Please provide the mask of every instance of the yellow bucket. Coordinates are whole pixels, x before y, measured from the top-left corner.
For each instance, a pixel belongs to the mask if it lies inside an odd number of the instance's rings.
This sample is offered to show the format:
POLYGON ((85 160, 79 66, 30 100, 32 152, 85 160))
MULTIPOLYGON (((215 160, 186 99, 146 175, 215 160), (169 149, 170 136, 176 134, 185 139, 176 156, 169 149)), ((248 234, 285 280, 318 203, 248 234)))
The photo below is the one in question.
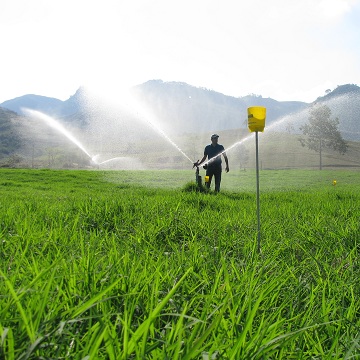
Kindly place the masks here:
POLYGON ((259 131, 263 132, 264 131, 266 115, 266 107, 257 106, 255 107, 250 107, 246 110, 248 110, 248 127, 251 132, 259 131))

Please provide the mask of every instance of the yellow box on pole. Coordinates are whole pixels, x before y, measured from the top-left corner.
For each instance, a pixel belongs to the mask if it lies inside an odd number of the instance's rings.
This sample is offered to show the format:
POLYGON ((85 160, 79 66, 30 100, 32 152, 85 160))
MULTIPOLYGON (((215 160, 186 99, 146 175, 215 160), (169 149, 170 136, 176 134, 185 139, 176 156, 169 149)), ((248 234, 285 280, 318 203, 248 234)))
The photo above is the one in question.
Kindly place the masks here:
POLYGON ((258 131, 262 132, 264 131, 266 115, 266 107, 256 106, 254 107, 249 107, 248 110, 248 127, 250 131, 250 132, 254 132, 258 131))

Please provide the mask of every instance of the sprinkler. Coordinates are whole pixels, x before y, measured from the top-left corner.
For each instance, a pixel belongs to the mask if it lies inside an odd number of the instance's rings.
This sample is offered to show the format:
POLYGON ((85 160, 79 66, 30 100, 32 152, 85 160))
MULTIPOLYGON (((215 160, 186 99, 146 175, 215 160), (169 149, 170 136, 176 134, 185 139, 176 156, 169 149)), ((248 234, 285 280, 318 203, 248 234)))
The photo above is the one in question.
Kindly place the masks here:
POLYGON ((193 168, 196 167, 195 178, 196 183, 199 188, 201 188, 202 184, 202 178, 199 174, 199 166, 197 165, 199 161, 199 159, 197 162, 193 164, 193 168))

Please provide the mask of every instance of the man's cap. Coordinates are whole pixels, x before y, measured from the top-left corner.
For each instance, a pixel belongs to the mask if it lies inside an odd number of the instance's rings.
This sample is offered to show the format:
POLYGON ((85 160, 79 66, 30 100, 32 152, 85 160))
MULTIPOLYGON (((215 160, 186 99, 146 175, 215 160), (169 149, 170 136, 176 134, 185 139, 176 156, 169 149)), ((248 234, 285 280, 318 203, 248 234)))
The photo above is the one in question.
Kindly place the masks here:
POLYGON ((218 138, 219 138, 219 135, 215 134, 214 133, 211 137, 211 139, 218 138))

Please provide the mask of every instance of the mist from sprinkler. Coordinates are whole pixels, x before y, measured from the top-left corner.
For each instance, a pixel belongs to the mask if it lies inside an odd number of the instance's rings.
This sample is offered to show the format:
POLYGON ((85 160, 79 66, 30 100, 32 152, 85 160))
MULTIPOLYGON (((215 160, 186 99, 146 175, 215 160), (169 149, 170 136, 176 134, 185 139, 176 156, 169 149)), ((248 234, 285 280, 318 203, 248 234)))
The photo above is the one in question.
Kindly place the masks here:
MULTIPOLYGON (((46 114, 36 110, 25 108, 24 107, 23 112, 33 118, 39 119, 46 123, 49 126, 63 135, 74 144, 89 157, 91 165, 96 166, 107 164, 124 159, 123 157, 114 157, 100 162, 99 160, 100 154, 92 155, 76 137, 58 121, 52 117, 46 114)), ((193 162, 187 154, 172 140, 154 120, 150 119, 150 116, 146 114, 142 110, 142 106, 129 94, 124 99, 123 105, 127 111, 133 115, 136 114, 137 119, 150 125, 152 129, 158 133, 181 154, 191 163, 193 162)))
MULTIPOLYGON (((275 129, 283 124, 283 123, 290 122, 289 118, 291 117, 292 119, 298 117, 301 119, 304 115, 305 110, 303 110, 303 111, 296 113, 298 114, 287 115, 283 117, 280 118, 267 127, 268 132, 275 129)), ((245 137, 239 141, 236 142, 221 152, 218 156, 220 156, 224 153, 227 153, 237 147, 252 139, 252 134, 250 134, 245 137)), ((201 164, 206 165, 211 161, 209 160, 208 160, 201 164)), ((306 109, 307 112, 309 110, 307 109, 306 109)))
POLYGON ((127 111, 134 116, 134 115, 140 120, 148 124, 154 130, 159 134, 180 153, 188 160, 193 163, 189 156, 176 144, 160 126, 157 122, 155 118, 151 113, 150 109, 145 109, 144 105, 139 102, 135 97, 128 93, 123 93, 124 100, 123 104, 124 104, 127 111))
MULTIPOLYGON (((128 113, 133 115, 140 121, 149 125, 155 131, 159 134, 183 156, 193 165, 194 162, 167 134, 160 126, 157 122, 157 119, 152 115, 150 110, 145 108, 129 91, 119 93, 110 95, 106 94, 104 98, 107 106, 112 107, 115 111, 123 107, 128 113), (121 103, 119 106, 119 98, 121 98, 121 103)), ((88 156, 92 165, 97 166, 122 159, 121 157, 114 157, 100 162, 99 160, 100 154, 92 155, 90 153, 78 139, 58 121, 52 117, 39 111, 30 109, 23 109, 23 111, 32 117, 38 118, 44 121, 48 125, 57 130, 72 142, 88 156)), ((251 135, 249 135, 228 147, 217 156, 222 156, 224 152, 228 152, 250 140, 251 135)), ((267 128, 270 130, 279 126, 283 123, 289 121, 289 116, 284 116, 273 123, 267 128)), ((298 113, 291 115, 292 119, 297 117, 302 118, 302 111, 298 113)), ((208 160, 201 164, 203 166, 208 164, 211 160, 208 160)), ((98 92, 97 96, 101 96, 98 92)))
POLYGON ((116 157, 100 162, 97 160, 100 154, 95 155, 91 155, 84 146, 70 131, 65 128, 62 124, 52 117, 39 111, 26 108, 23 108, 22 111, 29 116, 33 118, 39 119, 45 122, 47 125, 61 133, 87 155, 90 159, 90 163, 95 166, 97 166, 114 161, 120 159, 119 157, 116 157))
POLYGON ((22 111, 26 114, 27 114, 33 118, 41 119, 43 121, 52 128, 56 130, 62 134, 78 147, 80 149, 91 159, 94 157, 89 153, 78 139, 60 123, 50 116, 43 113, 39 111, 26 108, 23 108, 22 111))

